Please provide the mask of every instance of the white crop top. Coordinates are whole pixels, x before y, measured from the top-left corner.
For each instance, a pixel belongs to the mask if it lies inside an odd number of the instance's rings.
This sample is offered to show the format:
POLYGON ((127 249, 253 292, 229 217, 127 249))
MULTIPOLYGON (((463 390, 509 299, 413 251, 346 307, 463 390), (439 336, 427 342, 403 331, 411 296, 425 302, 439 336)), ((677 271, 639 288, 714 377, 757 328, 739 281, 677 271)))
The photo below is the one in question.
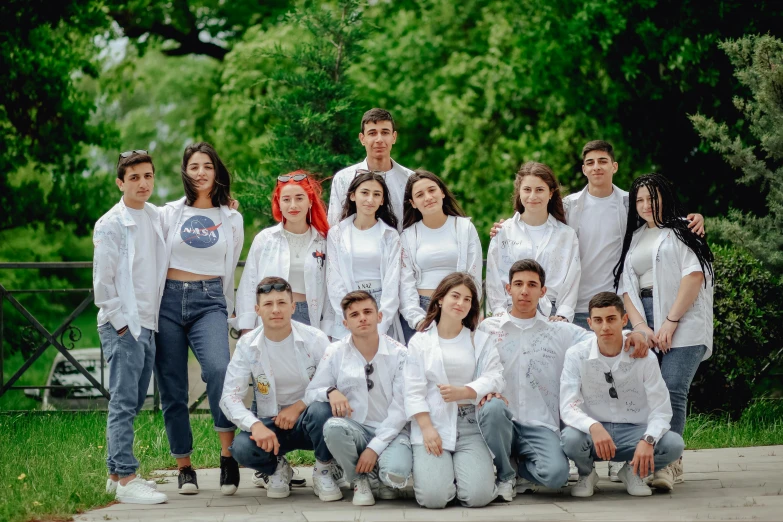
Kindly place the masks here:
MULTIPOLYGON (((462 331, 454 339, 448 339, 438 338, 442 353, 444 368, 447 377, 450 384, 454 386, 464 386, 468 383, 472 382, 475 371, 475 353, 472 342, 470 329, 463 327, 462 331)), ((470 401, 460 401, 459 403, 470 403, 470 401)))
POLYGON ((651 228, 647 227, 641 232, 642 236, 635 248, 631 257, 631 262, 635 273, 639 279, 640 289, 653 288, 653 270, 652 252, 661 230, 657 228, 651 228))
POLYGON ((294 293, 298 293, 305 294, 304 268, 310 235, 310 231, 300 234, 296 234, 283 229, 284 236, 287 240, 289 248, 289 272, 288 281, 294 293))
POLYGON ((174 225, 179 230, 172 247, 169 267, 196 274, 215 276, 223 276, 225 271, 225 257, 227 253, 227 244, 221 216, 220 208, 203 209, 185 206, 181 215, 179 222, 174 225))
POLYGON ((360 230, 354 225, 351 226, 351 247, 352 263, 354 274, 354 281, 358 283, 363 282, 372 282, 379 283, 381 280, 381 226, 379 220, 374 226, 366 230, 360 230))
POLYGON ((420 221, 414 224, 415 229, 416 245, 415 261, 421 271, 421 280, 416 289, 434 290, 446 276, 456 271, 458 260, 458 244, 456 234, 456 217, 448 216, 444 225, 436 229, 429 228, 420 221))

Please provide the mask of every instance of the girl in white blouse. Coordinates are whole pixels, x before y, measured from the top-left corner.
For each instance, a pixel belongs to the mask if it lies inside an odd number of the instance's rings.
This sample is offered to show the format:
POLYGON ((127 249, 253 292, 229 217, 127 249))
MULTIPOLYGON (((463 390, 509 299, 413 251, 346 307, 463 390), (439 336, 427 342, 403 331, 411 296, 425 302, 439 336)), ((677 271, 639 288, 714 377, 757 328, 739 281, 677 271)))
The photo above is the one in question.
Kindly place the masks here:
POLYGON ((404 202, 403 232, 401 236, 402 258, 400 289, 400 309, 402 328, 406 344, 415 333, 417 327, 424 319, 432 294, 444 277, 454 272, 469 272, 478 290, 482 289, 482 248, 476 229, 439 176, 425 170, 416 170, 409 178, 405 187, 404 202))
POLYGON ((551 168, 544 164, 535 162, 528 162, 522 165, 515 178, 513 200, 516 212, 512 219, 506 220, 490 243, 487 258, 487 302, 494 316, 507 310, 511 304, 509 295, 504 288, 509 283, 508 272, 514 262, 523 259, 534 259, 545 269, 547 276, 547 298, 539 301, 540 310, 552 320, 563 320, 572 321, 577 300, 581 271, 578 242, 576 232, 566 224, 562 200, 558 183, 551 168))
MULTIPOLYGON (((633 329, 646 332, 651 344, 658 348, 662 375, 669 391, 672 408, 671 430, 682 436, 685 424, 687 407, 687 394, 700 362, 711 355, 713 340, 713 255, 705 239, 691 231, 674 194, 670 183, 662 175, 652 174, 635 179, 630 190, 630 207, 621 258, 614 270, 616 287, 622 296, 633 329)), ((656 471, 652 485, 660 489, 671 490, 674 483, 682 482, 683 467, 681 459, 663 469, 656 471)))
MULTIPOLYGON (((400 242, 396 219, 390 201, 389 192, 382 175, 376 172, 359 170, 349 186, 340 222, 329 230, 327 241, 329 256, 327 267, 327 289, 333 317, 342 317, 341 300, 348 293, 355 290, 365 290, 376 299, 382 318, 378 327, 379 333, 389 335, 397 340, 403 339, 399 318, 400 242)), ((336 319, 332 324, 331 337, 342 338, 350 332, 336 319)))
POLYGON ((328 334, 330 318, 321 321, 327 300, 326 289, 326 237, 329 230, 324 203, 321 198, 321 185, 305 171, 296 171, 278 177, 277 184, 272 196, 272 216, 280 224, 264 229, 256 235, 250 249, 237 292, 237 309, 236 328, 241 330, 243 334, 259 325, 259 318, 255 311, 256 297, 256 286, 261 279, 271 276, 281 277, 291 284, 296 310, 291 319, 320 329, 328 334))
POLYGON ((405 413, 411 420, 411 441, 413 448, 414 491, 418 504, 428 508, 442 508, 456 496, 467 507, 481 507, 492 501, 497 495, 492 458, 476 419, 475 405, 489 393, 501 393, 505 385, 499 356, 489 335, 475 330, 479 320, 480 298, 472 276, 460 271, 444 278, 434 292, 422 327, 429 330, 415 334, 410 342, 405 370, 405 413))

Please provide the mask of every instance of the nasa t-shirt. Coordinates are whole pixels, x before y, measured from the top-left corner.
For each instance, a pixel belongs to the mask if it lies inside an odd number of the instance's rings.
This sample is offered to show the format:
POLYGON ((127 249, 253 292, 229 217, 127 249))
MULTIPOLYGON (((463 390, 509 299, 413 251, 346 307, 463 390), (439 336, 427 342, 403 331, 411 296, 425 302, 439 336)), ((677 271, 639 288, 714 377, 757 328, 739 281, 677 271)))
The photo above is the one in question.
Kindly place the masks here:
POLYGON ((200 209, 185 205, 180 220, 174 225, 178 229, 172 249, 170 267, 195 274, 215 276, 223 276, 225 269, 225 258, 227 251, 227 246, 220 208, 200 209))

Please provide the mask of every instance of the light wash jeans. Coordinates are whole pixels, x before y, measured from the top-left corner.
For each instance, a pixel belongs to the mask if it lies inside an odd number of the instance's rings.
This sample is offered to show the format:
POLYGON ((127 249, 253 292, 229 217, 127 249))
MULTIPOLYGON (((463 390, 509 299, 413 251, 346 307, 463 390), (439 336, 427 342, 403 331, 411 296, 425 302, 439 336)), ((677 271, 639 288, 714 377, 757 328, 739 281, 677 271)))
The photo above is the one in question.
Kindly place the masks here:
POLYGON ((322 462, 328 462, 332 460, 332 456, 324 441, 323 430, 325 424, 332 415, 330 404, 322 402, 313 402, 298 418, 293 428, 289 430, 284 430, 275 426, 274 421, 270 416, 259 419, 264 425, 275 433, 280 445, 278 455, 263 450, 250 437, 250 433, 245 431, 239 431, 230 448, 233 458, 240 464, 248 468, 270 475, 274 473, 277 466, 277 456, 283 456, 294 450, 314 450, 316 459, 322 462))
MULTIPOLYGON (((415 333, 418 333, 414 329, 410 328, 406 319, 400 313, 400 319, 404 337, 405 344, 406 346, 415 333)), ((426 296, 419 295, 419 303, 421 308, 425 311, 425 316, 428 309, 431 299, 430 297, 426 296)))
MULTIPOLYGON (((361 424, 349 418, 332 417, 326 423, 323 430, 326 444, 330 452, 344 471, 346 480, 352 483, 359 477, 355 470, 361 454, 375 435, 375 429, 361 424)), ((375 471, 370 473, 373 479, 376 475, 384 485, 393 488, 400 489, 406 486, 412 472, 412 450, 408 431, 404 429, 381 453, 378 459, 375 471)))
POLYGON ((527 480, 554 489, 562 487, 568 479, 569 465, 562 450, 559 434, 544 426, 528 426, 512 420, 513 414, 502 400, 493 398, 478 410, 478 416, 481 432, 485 434, 486 442, 494 457, 498 481, 507 481, 515 479, 517 473, 512 464, 512 458, 518 460, 518 474, 527 480))
POLYGON ((307 302, 295 302, 295 310, 291 318, 293 320, 306 325, 310 326, 311 324, 309 316, 309 310, 307 302))
POLYGON ((443 508, 456 496, 465 507, 484 507, 497 497, 497 489, 495 483, 492 456, 479 428, 474 406, 460 406, 457 423, 457 436, 455 452, 444 450, 440 456, 428 454, 423 444, 413 444, 414 491, 417 502, 425 508, 443 508))
MULTIPOLYGON (((593 469, 594 462, 603 460, 597 456, 591 436, 572 427, 566 427, 563 431, 561 437, 564 451, 567 457, 575 462, 580 476, 589 475, 593 469)), ((603 426, 612 438, 616 448, 613 462, 630 462, 633 458, 637 446, 645 433, 647 426, 643 425, 601 422, 603 426)), ((667 431, 654 447, 654 470, 662 469, 679 458, 684 450, 684 441, 680 435, 671 431, 667 431)))
POLYGON ((107 440, 107 466, 110 474, 116 474, 123 478, 136 473, 139 463, 133 453, 134 429, 134 419, 143 407, 153 370, 156 349, 154 332, 142 327, 138 340, 134 339, 128 329, 121 337, 109 322, 97 327, 104 356, 108 364, 110 401, 109 400, 106 436, 107 440))
POLYGON ((194 353, 201 367, 201 377, 207 386, 207 393, 215 430, 221 432, 233 432, 237 428, 226 417, 219 406, 227 367, 230 360, 226 304, 220 278, 186 282, 171 280, 166 280, 160 308, 159 331, 156 337, 157 350, 155 368, 165 425, 172 456, 176 458, 188 457, 193 452, 193 440, 189 416, 188 393, 188 345, 194 353))

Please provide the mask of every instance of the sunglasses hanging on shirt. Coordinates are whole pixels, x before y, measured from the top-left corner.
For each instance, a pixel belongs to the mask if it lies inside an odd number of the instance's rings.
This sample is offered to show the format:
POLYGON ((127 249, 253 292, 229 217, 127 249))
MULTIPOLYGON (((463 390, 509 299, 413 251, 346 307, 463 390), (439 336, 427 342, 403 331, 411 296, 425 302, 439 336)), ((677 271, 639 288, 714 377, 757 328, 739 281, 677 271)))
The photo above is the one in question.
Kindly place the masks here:
POLYGON ((373 389, 374 385, 374 382, 368 377, 374 372, 374 368, 372 364, 373 363, 367 363, 364 367, 367 386, 368 391, 373 389))
POLYGON ((604 372, 606 382, 610 384, 609 393, 610 397, 614 399, 618 399, 618 394, 616 389, 615 384, 611 371, 607 372, 604 372))

